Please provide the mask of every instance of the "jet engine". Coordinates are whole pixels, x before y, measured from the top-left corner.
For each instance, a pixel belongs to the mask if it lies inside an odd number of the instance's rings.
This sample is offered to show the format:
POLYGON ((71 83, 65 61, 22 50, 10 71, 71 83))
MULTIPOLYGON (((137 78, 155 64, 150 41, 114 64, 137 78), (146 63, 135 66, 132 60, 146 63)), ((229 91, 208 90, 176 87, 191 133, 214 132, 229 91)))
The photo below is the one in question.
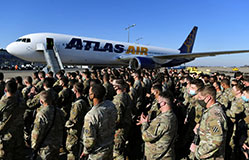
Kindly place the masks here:
POLYGON ((129 67, 132 69, 139 70, 137 69, 146 68, 154 68, 158 65, 153 61, 153 59, 145 57, 138 57, 131 59, 129 62, 129 67))

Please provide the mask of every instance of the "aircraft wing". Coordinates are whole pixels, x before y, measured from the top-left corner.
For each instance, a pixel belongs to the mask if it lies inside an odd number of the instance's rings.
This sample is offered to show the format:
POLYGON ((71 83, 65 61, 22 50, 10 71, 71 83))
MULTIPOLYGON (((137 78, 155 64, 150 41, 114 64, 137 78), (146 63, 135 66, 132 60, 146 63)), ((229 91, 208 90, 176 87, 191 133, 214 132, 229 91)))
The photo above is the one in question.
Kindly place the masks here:
POLYGON ((202 52, 190 53, 186 53, 174 54, 168 55, 152 56, 155 58, 163 59, 167 59, 184 58, 193 58, 202 57, 213 56, 227 54, 232 54, 245 53, 249 52, 249 50, 237 50, 235 51, 222 51, 206 52, 202 52))

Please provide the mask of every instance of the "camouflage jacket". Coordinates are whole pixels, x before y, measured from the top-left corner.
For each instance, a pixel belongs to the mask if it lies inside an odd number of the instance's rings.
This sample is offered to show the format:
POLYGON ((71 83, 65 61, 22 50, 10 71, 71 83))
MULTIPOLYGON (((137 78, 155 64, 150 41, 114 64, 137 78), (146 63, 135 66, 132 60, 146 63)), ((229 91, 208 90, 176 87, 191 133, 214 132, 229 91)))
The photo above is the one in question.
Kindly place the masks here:
POLYGON ((29 98, 28 95, 32 87, 33 86, 28 86, 22 89, 22 96, 25 101, 25 103, 28 99, 29 98))
POLYGON ((34 123, 34 125, 31 136, 31 145, 32 149, 36 150, 40 145, 40 148, 44 148, 46 147, 55 149, 59 149, 59 148, 62 143, 64 118, 61 110, 55 107, 51 106, 47 106, 47 107, 42 106, 38 109, 34 123), (53 126, 52 127, 48 134, 47 132, 51 125, 54 117, 54 112, 56 108, 56 113, 53 126), (45 141, 42 142, 43 138, 45 141), (44 138, 44 136, 46 136, 46 135, 48 136, 44 138))
POLYGON ((105 100, 113 100, 113 96, 115 95, 115 91, 113 87, 110 83, 104 83, 103 85, 105 88, 106 92, 105 96, 105 100))
POLYGON ((20 129, 23 129, 24 125, 23 115, 25 110, 25 104, 22 99, 15 95, 16 96, 7 97, 7 96, 1 99, 0 104, 0 135, 2 135, 6 133, 10 133, 13 134, 16 132, 21 132, 20 129))
POLYGON ((233 102, 232 100, 231 107, 231 108, 226 110, 226 114, 228 118, 229 117, 233 123, 234 122, 235 122, 236 115, 237 115, 243 112, 244 110, 244 102, 241 97, 237 98, 237 96, 234 100, 233 102))
POLYGON ((116 127, 115 122, 117 118, 117 111, 114 104, 110 101, 106 100, 97 105, 92 107, 90 111, 86 114, 84 121, 83 140, 83 144, 84 148, 83 152, 86 154, 95 154, 96 152, 100 152, 105 150, 106 148, 111 147, 113 146, 115 127, 116 127))
MULTIPOLYGON (((36 95, 31 99, 28 99, 26 103, 29 109, 35 109, 40 107, 40 93, 36 95)), ((58 94, 52 89, 50 88, 46 91, 50 92, 51 92, 51 93, 53 100, 52 99, 54 106, 55 104, 57 105, 58 94)))
POLYGON ((225 153, 224 148, 225 150, 225 143, 227 128, 227 123, 225 114, 221 106, 217 103, 214 104, 204 111, 202 118, 200 122, 199 132, 200 142, 196 149, 195 153, 195 157, 198 159, 207 159, 221 156, 225 153))
POLYGON ((149 120, 151 121, 158 116, 161 112, 159 108, 159 105, 156 99, 154 99, 154 102, 153 100, 152 105, 149 111, 148 112, 149 120))
POLYGON ((232 88, 227 88, 222 94, 218 100, 222 105, 224 105, 225 108, 229 108, 230 107, 229 104, 232 100, 233 98, 232 92, 232 88))
POLYGON ((175 156, 174 151, 174 139, 176 138, 177 130, 177 119, 175 115, 172 110, 165 112, 158 115, 155 119, 150 122, 152 123, 143 123, 142 126, 141 130, 142 134, 142 138, 145 142, 145 154, 147 159, 159 159, 170 158, 174 159, 175 156))
POLYGON ((119 94, 115 96, 112 102, 113 102, 117 110, 117 114, 116 127, 119 128, 123 128, 128 127, 131 123, 131 100, 129 95, 125 92, 119 94))
POLYGON ((73 102, 72 107, 70 112, 70 116, 68 121, 66 122, 65 126, 68 130, 69 135, 70 134, 77 135, 79 137, 81 135, 81 131, 84 123, 84 118, 89 109, 89 107, 87 103, 86 103, 81 97, 77 99, 75 100, 77 101, 73 102))
POLYGON ((68 88, 64 88, 59 92, 58 97, 58 107, 62 109, 66 116, 70 114, 69 113, 71 108, 73 98, 73 94, 71 90, 68 88))

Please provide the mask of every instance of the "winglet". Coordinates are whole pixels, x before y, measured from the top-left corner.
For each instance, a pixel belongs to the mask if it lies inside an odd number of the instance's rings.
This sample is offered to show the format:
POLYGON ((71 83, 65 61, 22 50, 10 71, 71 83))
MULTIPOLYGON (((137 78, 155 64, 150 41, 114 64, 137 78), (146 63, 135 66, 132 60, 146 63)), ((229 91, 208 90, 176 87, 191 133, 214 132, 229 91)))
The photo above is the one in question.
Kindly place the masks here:
POLYGON ((181 54, 182 53, 192 53, 192 51, 194 44, 197 31, 198 27, 196 26, 194 26, 192 30, 185 41, 184 41, 183 45, 179 48, 181 54))

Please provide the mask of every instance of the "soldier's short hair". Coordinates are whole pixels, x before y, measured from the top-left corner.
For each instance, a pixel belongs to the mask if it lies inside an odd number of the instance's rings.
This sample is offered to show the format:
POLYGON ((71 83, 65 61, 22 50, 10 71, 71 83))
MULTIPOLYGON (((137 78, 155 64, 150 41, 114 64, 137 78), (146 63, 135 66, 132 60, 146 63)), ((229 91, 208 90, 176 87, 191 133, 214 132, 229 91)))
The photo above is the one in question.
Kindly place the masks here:
POLYGON ((52 104, 52 100, 53 100, 51 93, 47 91, 42 91, 40 94, 40 100, 42 100, 46 103, 50 105, 52 104))
POLYGON ((169 91, 164 91, 166 92, 162 92, 158 95, 163 98, 170 107, 173 107, 173 96, 171 92, 169 91))
POLYGON ((15 76, 15 79, 17 83, 22 84, 22 77, 21 76, 17 76, 16 78, 15 76))
POLYGON ((244 77, 243 75, 243 80, 247 82, 249 82, 249 75, 245 75, 244 77))
POLYGON ((91 90, 92 92, 95 96, 95 98, 100 99, 100 100, 104 98, 106 91, 104 87, 102 85, 98 84, 95 84, 91 86, 91 90))
POLYGON ((226 84, 224 85, 230 86, 230 81, 227 79, 223 79, 222 81, 221 79, 221 84, 226 84))
POLYGON ((43 71, 39 71, 38 75, 43 78, 45 78, 45 72, 43 71))
POLYGON ((162 91, 162 85, 156 84, 157 85, 153 85, 152 88, 154 90, 158 90, 159 91, 159 95, 162 91))
POLYGON ((109 81, 109 76, 106 72, 103 76, 103 80, 106 79, 104 80, 109 81))
POLYGON ((118 87, 119 89, 123 89, 124 83, 125 83, 123 79, 116 79, 113 81, 113 85, 118 87))
POLYGON ((17 85, 15 81, 11 80, 9 81, 5 84, 5 87, 6 91, 12 94, 16 93, 17 89, 17 85))
POLYGON ((81 83, 78 82, 74 84, 75 89, 80 93, 82 93, 84 88, 84 85, 81 83))
POLYGON ((33 72, 33 76, 36 78, 38 78, 38 72, 36 71, 37 72, 33 72))
POLYGON ((204 84, 202 80, 198 79, 194 79, 190 81, 190 84, 192 84, 196 86, 197 88, 197 90, 199 90, 204 87, 204 84))
POLYGON ((249 87, 245 87, 244 90, 248 95, 249 93, 249 87))
POLYGON ((53 76, 54 73, 51 71, 49 71, 48 74, 50 77, 54 77, 53 76))
POLYGON ((32 84, 32 77, 31 76, 27 76, 23 79, 26 81, 30 84, 32 84))
POLYGON ((61 70, 59 71, 55 74, 61 77, 65 76, 64 75, 64 72, 61 70))
POLYGON ((45 78, 44 81, 43 85, 47 87, 48 88, 52 88, 54 81, 52 78, 45 78))
POLYGON ((242 93, 244 89, 244 86, 241 84, 239 83, 234 86, 238 92, 239 90, 241 94, 242 93))
POLYGON ((204 96, 209 95, 214 99, 216 99, 216 90, 213 86, 209 85, 204 86, 201 90, 200 88, 200 92, 199 90, 200 94, 204 96))
POLYGON ((4 75, 1 71, 0 73, 0 80, 3 80, 4 79, 4 75))
POLYGON ((68 85, 68 78, 67 77, 63 77, 59 80, 61 81, 65 84, 63 85, 66 86, 68 85))

